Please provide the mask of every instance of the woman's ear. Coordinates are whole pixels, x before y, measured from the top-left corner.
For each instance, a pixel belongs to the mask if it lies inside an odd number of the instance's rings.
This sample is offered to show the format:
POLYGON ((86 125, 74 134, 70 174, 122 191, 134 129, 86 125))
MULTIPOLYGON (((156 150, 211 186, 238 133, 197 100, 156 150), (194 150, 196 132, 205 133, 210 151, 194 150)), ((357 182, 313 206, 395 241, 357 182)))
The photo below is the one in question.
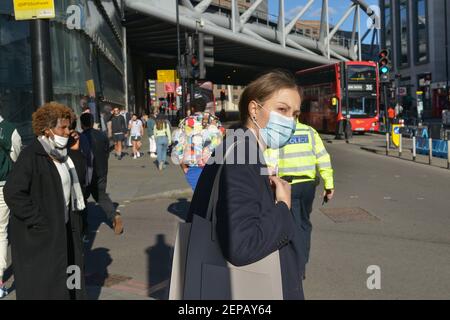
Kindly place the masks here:
POLYGON ((256 118, 258 108, 258 104, 254 101, 251 101, 249 105, 249 115, 250 119, 254 120, 258 120, 256 118))

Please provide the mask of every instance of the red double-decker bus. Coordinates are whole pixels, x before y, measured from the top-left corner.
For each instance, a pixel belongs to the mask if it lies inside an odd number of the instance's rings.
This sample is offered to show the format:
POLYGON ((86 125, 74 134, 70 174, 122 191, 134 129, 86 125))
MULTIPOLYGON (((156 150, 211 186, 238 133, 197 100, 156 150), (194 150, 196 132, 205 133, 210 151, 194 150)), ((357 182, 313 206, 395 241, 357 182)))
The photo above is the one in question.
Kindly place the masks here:
POLYGON ((297 84, 303 89, 303 96, 301 120, 319 131, 338 134, 343 131, 339 123, 346 119, 350 120, 352 132, 374 132, 379 130, 379 76, 376 62, 357 62, 343 62, 300 71, 296 73, 297 84))

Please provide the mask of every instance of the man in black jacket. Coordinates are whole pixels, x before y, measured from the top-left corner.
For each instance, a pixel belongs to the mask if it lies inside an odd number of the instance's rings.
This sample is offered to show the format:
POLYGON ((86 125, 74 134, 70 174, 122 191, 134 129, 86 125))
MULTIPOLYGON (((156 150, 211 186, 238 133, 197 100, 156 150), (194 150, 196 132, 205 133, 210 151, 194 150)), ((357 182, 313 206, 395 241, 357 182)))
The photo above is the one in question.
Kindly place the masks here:
POLYGON ((80 119, 83 132, 80 139, 82 151, 86 157, 87 162, 86 181, 86 191, 85 198, 87 199, 91 195, 104 211, 108 219, 112 225, 116 234, 123 234, 123 223, 119 213, 116 209, 108 194, 106 193, 108 169, 109 141, 107 136, 102 132, 93 128, 94 120, 92 114, 82 114, 80 119))
POLYGON ((118 157, 118 161, 122 159, 122 144, 126 139, 127 138, 128 126, 124 117, 121 115, 118 107, 115 107, 113 111, 113 117, 111 118, 112 126, 112 135, 115 146, 115 150, 116 156, 118 157))

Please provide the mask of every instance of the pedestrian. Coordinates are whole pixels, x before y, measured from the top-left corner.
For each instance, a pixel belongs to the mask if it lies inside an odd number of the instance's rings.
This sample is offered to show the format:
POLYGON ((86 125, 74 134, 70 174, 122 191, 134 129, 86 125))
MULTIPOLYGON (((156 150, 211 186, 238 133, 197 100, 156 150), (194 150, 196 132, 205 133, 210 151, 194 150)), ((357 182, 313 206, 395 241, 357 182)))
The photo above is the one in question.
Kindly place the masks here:
POLYGON ((13 164, 17 160, 22 147, 21 137, 13 124, 6 120, 0 115, 0 193, 0 298, 2 298, 8 294, 8 291, 3 282, 4 273, 7 268, 8 235, 8 224, 10 211, 4 200, 3 188, 4 188, 7 178, 12 168, 13 164))
POLYGON ((283 299, 304 299, 302 284, 304 264, 304 255, 298 245, 300 236, 291 212, 291 193, 289 184, 276 176, 269 176, 263 153, 266 148, 281 148, 289 141, 295 129, 294 110, 300 106, 301 102, 294 76, 281 70, 276 70, 263 75, 247 86, 241 96, 239 107, 241 123, 234 135, 228 133, 223 143, 217 148, 212 159, 219 159, 218 152, 223 153, 229 151, 221 165, 219 161, 209 162, 203 171, 194 194, 188 215, 188 221, 192 221, 194 214, 205 217, 208 210, 209 200, 217 172, 221 168, 218 199, 215 208, 217 215, 216 227, 218 242, 225 258, 234 266, 245 266, 256 262, 279 250, 283 295, 283 299), (234 146, 234 141, 239 147, 234 146))
POLYGON ((193 114, 185 118, 179 125, 179 129, 174 138, 176 144, 173 149, 172 158, 176 160, 180 165, 185 175, 186 179, 194 192, 199 178, 204 167, 215 148, 221 144, 224 130, 219 119, 215 116, 205 112, 206 106, 206 100, 201 97, 194 100, 189 106, 193 110, 193 114))
POLYGON ((142 135, 143 137, 144 131, 143 124, 136 114, 133 114, 132 118, 129 123, 129 128, 132 144, 133 159, 137 159, 137 158, 141 157, 140 151, 141 145, 142 135))
MULTIPOLYGON (((83 132, 81 135, 81 151, 86 155, 88 170, 86 180, 86 190, 85 197, 86 201, 91 195, 103 210, 107 218, 107 220, 114 230, 115 234, 119 235, 123 233, 124 228, 122 219, 119 211, 115 209, 114 205, 107 192, 106 194, 108 171, 109 141, 105 134, 100 131, 93 128, 94 120, 92 115, 82 115, 80 119, 83 132)), ((87 219, 84 224, 87 225, 87 219)))
POLYGON ((67 146, 70 133, 69 128, 74 118, 72 110, 61 104, 50 102, 39 108, 32 116, 32 127, 37 138, 23 150, 8 177, 4 190, 5 201, 11 210, 10 225, 12 264, 14 268, 14 275, 17 300, 42 300, 85 299, 83 251, 81 237, 81 215, 85 207, 83 196, 74 162, 68 155, 67 146), (73 288, 68 286, 75 272, 80 282, 73 288))
POLYGON ((297 227, 303 238, 300 244, 304 246, 303 251, 305 254, 305 262, 308 263, 310 251, 312 226, 310 217, 316 192, 316 187, 319 181, 319 174, 324 182, 324 191, 323 196, 324 202, 330 201, 334 195, 334 186, 333 171, 331 163, 331 158, 326 149, 321 138, 315 129, 300 122, 300 108, 295 112, 296 124, 296 130, 294 136, 283 149, 268 149, 265 154, 269 166, 273 167, 276 174, 281 178, 291 184, 291 193, 292 213, 297 227))
POLYGON ((389 106, 388 111, 388 132, 391 133, 392 131, 392 126, 394 122, 394 120, 396 116, 394 108, 391 106, 389 106))
POLYGON ((156 140, 157 152, 157 156, 158 168, 161 172, 166 166, 167 152, 168 147, 171 143, 171 130, 167 120, 164 115, 160 114, 157 118, 154 130, 154 135, 156 140))
POLYGON ((156 158, 156 142, 154 134, 154 130, 156 122, 155 113, 154 114, 154 109, 152 106, 150 114, 147 121, 147 133, 149 141, 149 149, 150 157, 152 158, 156 158))
POLYGON ((125 121, 125 118, 121 115, 118 107, 113 108, 113 115, 111 119, 111 127, 114 144, 115 154, 118 160, 122 160, 122 145, 127 137, 128 133, 128 128, 125 121))

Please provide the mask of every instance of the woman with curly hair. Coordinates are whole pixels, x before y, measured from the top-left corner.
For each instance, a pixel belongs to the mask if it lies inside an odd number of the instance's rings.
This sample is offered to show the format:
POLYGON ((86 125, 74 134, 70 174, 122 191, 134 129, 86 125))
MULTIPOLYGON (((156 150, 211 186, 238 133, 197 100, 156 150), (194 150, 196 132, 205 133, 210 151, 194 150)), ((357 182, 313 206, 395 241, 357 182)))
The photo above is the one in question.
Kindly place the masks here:
POLYGON ((10 225, 12 262, 14 271, 17 299, 85 299, 83 268, 83 249, 81 239, 81 213, 85 206, 83 195, 74 163, 67 153, 67 146, 70 134, 70 127, 75 116, 70 108, 52 101, 38 109, 32 116, 32 127, 37 138, 21 153, 4 187, 5 201, 11 210, 10 225))

